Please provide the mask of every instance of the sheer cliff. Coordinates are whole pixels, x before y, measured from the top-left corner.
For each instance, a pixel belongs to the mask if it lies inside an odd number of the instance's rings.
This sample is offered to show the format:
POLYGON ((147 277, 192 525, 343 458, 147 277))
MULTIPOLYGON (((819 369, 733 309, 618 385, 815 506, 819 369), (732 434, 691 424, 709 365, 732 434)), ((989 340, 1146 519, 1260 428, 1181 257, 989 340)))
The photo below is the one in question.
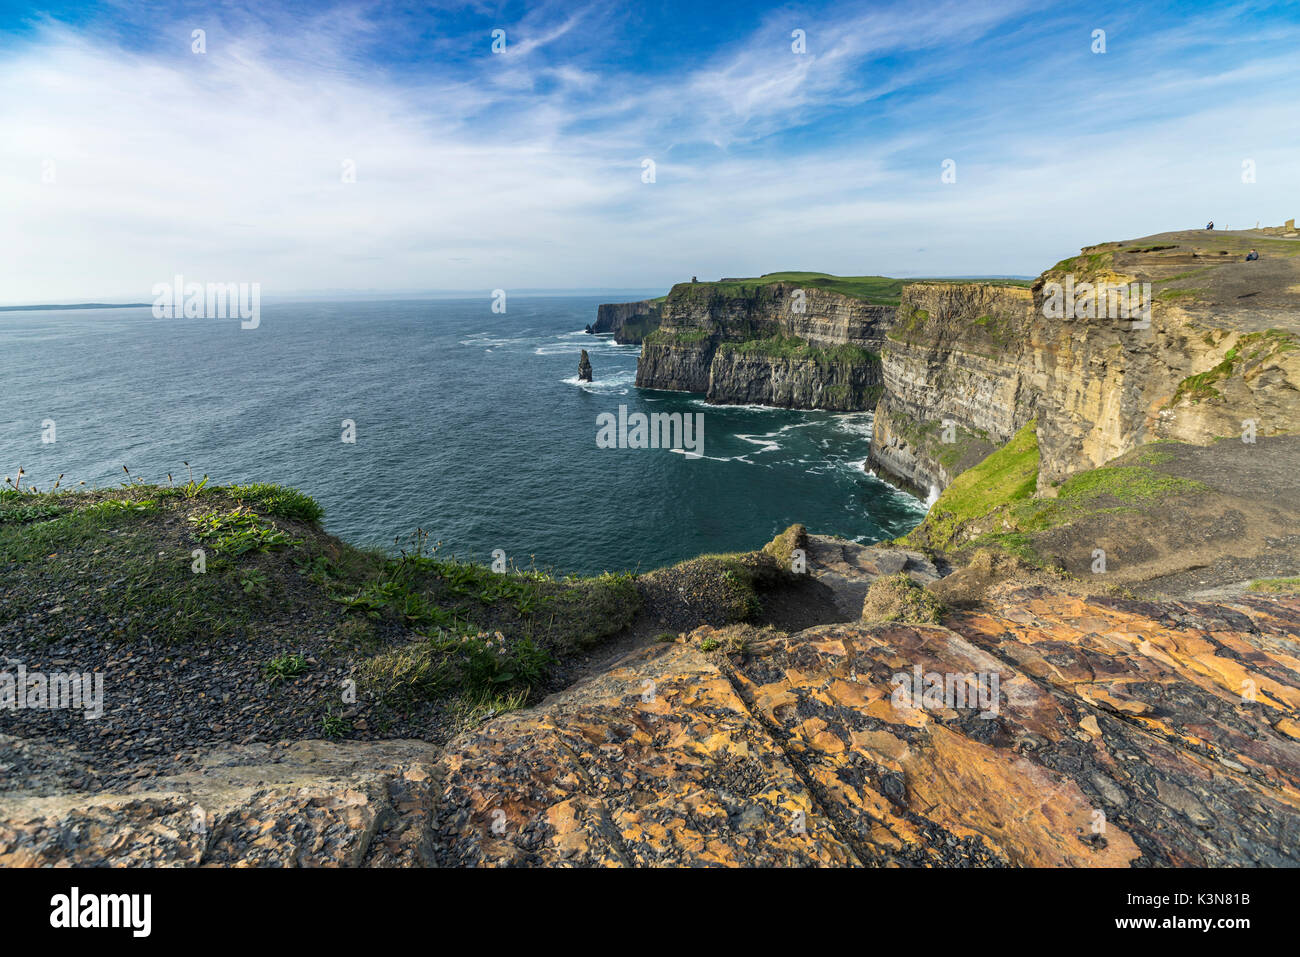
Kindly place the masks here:
POLYGON ((963 284, 916 283, 904 287, 897 320, 882 351, 884 394, 876 412, 872 456, 877 465, 923 490, 942 489, 960 472, 1006 441, 1025 423, 1036 417, 1041 460, 1037 487, 1048 496, 1070 475, 1100 465, 1148 441, 1170 439, 1202 444, 1219 438, 1294 433, 1300 420, 1300 236, 1280 231, 1251 231, 1245 234, 1186 231, 1090 247, 1044 272, 1030 290, 963 284), (1150 310, 1125 319, 1112 301, 1086 299, 1100 285, 1133 291, 1150 310), (1259 248, 1261 259, 1245 261, 1249 248, 1259 248), (1073 294, 1067 309, 1060 308, 1063 291, 1073 294))
POLYGON ((715 283, 686 283, 675 285, 658 310, 657 327, 644 338, 636 385, 649 388, 705 393, 710 402, 767 404, 772 406, 852 411, 872 408, 879 396, 881 383, 879 351, 895 310, 886 295, 876 300, 825 286, 837 277, 796 278, 789 279, 725 280, 715 283))
POLYGON ((602 304, 598 306, 596 322, 590 327, 590 331, 597 334, 613 334, 616 342, 623 344, 640 344, 647 333, 657 327, 662 299, 635 302, 602 304))

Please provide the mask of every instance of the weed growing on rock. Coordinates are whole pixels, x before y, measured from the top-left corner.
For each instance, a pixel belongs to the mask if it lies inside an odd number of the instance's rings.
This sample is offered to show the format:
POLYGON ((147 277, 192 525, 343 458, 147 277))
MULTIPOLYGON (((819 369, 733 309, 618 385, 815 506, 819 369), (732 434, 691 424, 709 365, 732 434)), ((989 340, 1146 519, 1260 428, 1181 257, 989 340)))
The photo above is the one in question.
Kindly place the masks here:
POLYGON ((273 685, 298 676, 307 670, 307 662, 303 655, 295 653, 278 656, 267 662, 264 671, 269 684, 273 685))
POLYGON ((866 621, 936 624, 940 623, 945 610, 941 602, 932 594, 914 581, 905 572, 883 577, 872 582, 864 602, 862 616, 866 621))

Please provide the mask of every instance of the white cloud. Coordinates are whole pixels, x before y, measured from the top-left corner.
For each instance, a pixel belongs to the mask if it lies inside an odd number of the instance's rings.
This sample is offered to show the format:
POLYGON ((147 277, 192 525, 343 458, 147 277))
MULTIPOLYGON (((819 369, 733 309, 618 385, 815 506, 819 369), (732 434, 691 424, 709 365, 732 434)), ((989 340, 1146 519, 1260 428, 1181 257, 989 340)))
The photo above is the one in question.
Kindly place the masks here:
POLYGON ((214 23, 205 56, 190 54, 188 29, 175 28, 175 52, 133 53, 68 29, 48 26, 35 43, 0 61, 0 172, 0 301, 148 300, 150 286, 179 272, 196 280, 259 281, 266 296, 321 288, 436 289, 663 285, 690 276, 740 275, 785 268, 904 274, 1032 273, 1090 242, 1215 221, 1233 224, 1292 217, 1298 134, 1292 119, 1297 66, 1278 56, 1227 64, 1211 77, 1169 59, 1146 78, 1025 50, 1019 72, 951 82, 988 53, 971 46, 1012 9, 953 4, 919 16, 900 8, 809 29, 809 56, 790 55, 787 22, 773 19, 680 76, 652 81, 587 61, 557 62, 547 50, 588 23, 588 11, 524 28, 511 57, 484 56, 456 74, 414 82, 360 67, 345 51, 372 28, 362 18, 336 17, 287 42, 267 28, 242 33, 214 23), (943 51, 934 68, 865 69, 885 54, 917 49, 943 51), (880 124, 851 136, 835 135, 838 115, 870 106, 880 124), (958 160, 958 184, 940 184, 940 163, 947 156, 958 160), (1240 184, 1240 160, 1248 156, 1258 163, 1259 183, 1240 184), (659 163, 655 185, 639 182, 644 155, 659 163), (356 161, 357 183, 340 182, 344 159, 356 161), (55 183, 40 181, 46 160, 55 163, 55 183))

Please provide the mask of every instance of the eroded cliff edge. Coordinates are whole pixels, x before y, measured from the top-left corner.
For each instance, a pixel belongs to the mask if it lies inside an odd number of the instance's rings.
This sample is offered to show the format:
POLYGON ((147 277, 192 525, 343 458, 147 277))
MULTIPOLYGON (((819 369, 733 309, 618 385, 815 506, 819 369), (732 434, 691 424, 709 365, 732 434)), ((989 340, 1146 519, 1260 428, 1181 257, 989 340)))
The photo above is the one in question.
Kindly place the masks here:
MULTIPOLYGON (((757 279, 677 284, 651 317, 635 303, 624 308, 602 307, 611 324, 621 315, 648 317, 655 327, 644 335, 636 385, 646 388, 705 393, 708 402, 851 411, 871 409, 880 396, 881 378, 879 351, 895 311, 887 290, 819 274, 774 274, 757 279)), ((625 331, 619 341, 632 341, 625 331)), ((632 320, 624 318, 624 331, 632 320)))
POLYGON ((1045 271, 1031 289, 998 288, 983 284, 915 283, 904 286, 897 317, 882 351, 883 396, 875 415, 872 458, 880 466, 922 490, 940 489, 1034 418, 1041 459, 1037 491, 1048 496, 1068 478, 1154 440, 1175 440, 1200 444, 1243 434, 1273 435, 1296 431, 1300 418, 1300 237, 1280 229, 1238 233, 1174 232, 1090 247, 1045 271), (1043 308, 1052 283, 1149 284, 1152 303, 1149 325, 1113 318, 1051 318, 1043 308), (1246 262, 1248 248, 1259 248, 1261 260, 1246 262))
POLYGON ((613 334, 615 341, 621 344, 640 344, 647 333, 657 327, 663 298, 626 303, 602 304, 598 306, 596 322, 589 329, 596 334, 613 334))

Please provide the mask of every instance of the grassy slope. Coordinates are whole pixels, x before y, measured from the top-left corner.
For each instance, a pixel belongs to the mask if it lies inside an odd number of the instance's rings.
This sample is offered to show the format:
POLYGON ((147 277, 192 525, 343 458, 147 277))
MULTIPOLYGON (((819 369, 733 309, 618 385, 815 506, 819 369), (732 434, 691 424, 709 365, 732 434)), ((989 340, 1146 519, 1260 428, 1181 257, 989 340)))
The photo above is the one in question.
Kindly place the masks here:
MULTIPOLYGON (((22 642, 57 641, 79 633, 88 641, 130 642, 160 654, 253 647, 265 649, 267 676, 294 677, 306 658, 356 674, 390 716, 436 702, 489 710, 522 703, 545 686, 550 665, 628 627, 641 603, 630 575, 564 579, 533 572, 496 573, 485 567, 436 558, 419 532, 398 557, 350 547, 319 528, 320 506, 302 493, 269 485, 221 488, 199 484, 161 486, 132 483, 120 489, 90 492, 0 491, 0 632, 22 642), (202 551, 204 569, 196 571, 197 552, 202 551)), ((321 706, 325 733, 346 733, 347 728, 328 724, 328 710, 321 706)))
POLYGON ((406 736, 443 738, 489 714, 521 706, 569 682, 586 653, 638 627, 643 609, 680 628, 745 621, 799 597, 789 590, 802 582, 767 552, 704 556, 641 576, 564 577, 530 570, 504 572, 440 557, 419 529, 392 554, 349 546, 320 528, 320 506, 301 492, 270 485, 219 487, 193 482, 177 487, 128 482, 116 490, 39 492, 11 487, 0 491, 0 646, 26 660, 39 660, 49 651, 77 656, 87 670, 145 656, 153 667, 138 680, 122 678, 118 692, 127 697, 174 682, 201 704, 190 709, 199 725, 222 718, 217 703, 231 688, 253 689, 258 706, 242 729, 283 736, 406 736), (356 707, 339 707, 339 681, 356 681, 356 707), (173 672, 171 662, 205 661, 198 674, 173 672))
POLYGON ((1144 504, 1205 491, 1207 487, 1195 481, 1165 474, 1154 468, 1163 458, 1158 443, 1143 448, 1129 464, 1104 466, 1074 475, 1061 485, 1055 498, 1034 498, 1037 482, 1039 455, 1035 422, 1031 421, 1000 449, 955 478, 932 507, 921 525, 904 539, 913 546, 940 551, 962 551, 987 546, 996 547, 1035 564, 1046 564, 1035 548, 1035 534, 1092 519, 1107 512, 1140 510, 1144 504))
POLYGON ((1005 445, 978 464, 957 476, 931 508, 922 524, 906 537, 909 543, 937 550, 946 550, 958 544, 960 533, 968 523, 986 516, 995 510, 1030 498, 1035 491, 1039 459, 1036 429, 1036 422, 1031 421, 1005 445))

